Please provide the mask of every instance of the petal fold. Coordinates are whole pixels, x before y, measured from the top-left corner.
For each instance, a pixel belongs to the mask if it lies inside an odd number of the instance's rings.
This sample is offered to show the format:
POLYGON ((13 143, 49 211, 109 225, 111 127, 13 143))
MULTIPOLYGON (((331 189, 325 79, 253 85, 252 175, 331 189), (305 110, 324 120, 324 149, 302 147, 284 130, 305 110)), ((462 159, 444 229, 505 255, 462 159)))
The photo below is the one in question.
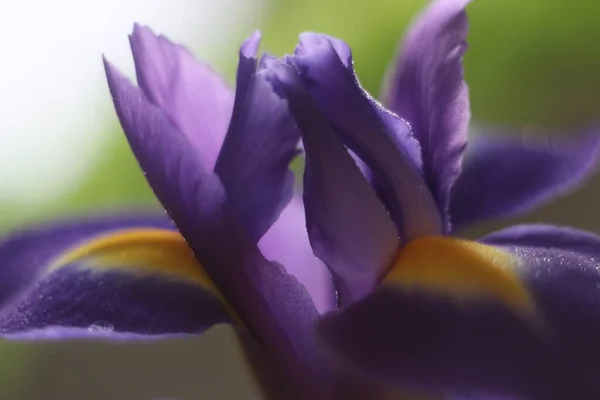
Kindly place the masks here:
POLYGON ((568 139, 533 139, 526 142, 521 139, 508 139, 499 135, 477 135, 471 139, 466 154, 463 169, 452 191, 450 212, 453 228, 457 229, 479 221, 518 215, 526 212, 576 188, 596 170, 600 151, 600 134, 597 129, 568 139))
POLYGON ((153 335, 199 333, 218 323, 234 322, 236 318, 181 236, 166 217, 139 218, 127 217, 120 219, 95 219, 39 228, 15 234, 4 241, 0 246, 2 282, 20 282, 0 309, 0 334, 7 337, 30 338, 72 337, 69 333, 62 334, 64 329, 89 337, 104 336, 153 335))
POLYGON ((304 84, 316 103, 320 111, 330 122, 344 144, 366 163, 372 172, 377 188, 386 204, 403 240, 410 240, 416 237, 436 234, 442 231, 440 216, 433 199, 422 178, 418 144, 411 135, 409 126, 401 119, 387 111, 366 93, 360 86, 352 68, 351 52, 348 46, 341 41, 324 35, 312 33, 303 33, 294 56, 288 57, 287 61, 295 66, 304 84))
POLYGON ((240 51, 235 104, 232 118, 215 170, 226 189, 231 207, 236 210, 239 220, 247 229, 251 237, 258 241, 293 197, 294 177, 288 166, 298 152, 296 148, 300 138, 300 133, 296 127, 284 101, 276 95, 264 77, 264 59, 258 66, 255 53, 261 36, 257 32, 244 43, 240 51))
POLYGON ((190 143, 201 155, 207 169, 212 169, 217 159, 231 117, 234 100, 233 92, 221 77, 208 66, 197 61, 185 47, 174 43, 162 35, 156 35, 148 28, 136 24, 130 38, 131 47, 134 58, 138 83, 146 96, 154 105, 163 109, 173 125, 187 136, 190 143))
POLYGON ((466 393, 480 396, 493 395, 532 399, 598 398, 600 390, 597 380, 599 370, 597 337, 599 272, 591 254, 600 251, 600 239, 587 233, 577 234, 571 230, 559 232, 554 228, 532 227, 527 235, 522 232, 528 228, 515 229, 515 241, 509 245, 510 231, 491 235, 479 243, 447 238, 426 238, 410 244, 401 252, 398 262, 372 295, 340 312, 327 314, 320 322, 319 334, 340 359, 389 383, 427 387, 449 393, 466 393), (533 243, 545 243, 540 247, 528 247, 533 243), (526 238, 520 245, 519 238, 526 238))
POLYGON ((352 158, 337 136, 329 121, 321 114, 300 81, 294 69, 281 63, 274 73, 275 87, 284 92, 301 130, 306 158, 304 177, 304 201, 309 238, 315 254, 327 264, 332 271, 338 292, 340 305, 358 300, 371 291, 389 266, 395 255, 399 245, 396 229, 384 207, 352 158))
POLYGON ((467 46, 466 39, 468 26, 467 17, 464 9, 471 0, 435 0, 414 23, 406 37, 396 63, 390 67, 386 90, 384 104, 410 123, 414 135, 421 145, 424 172, 426 181, 433 193, 438 206, 446 219, 445 223, 447 230, 449 222, 447 218, 451 189, 460 172, 462 155, 467 143, 467 131, 470 115, 468 91, 463 75, 462 59, 467 46))

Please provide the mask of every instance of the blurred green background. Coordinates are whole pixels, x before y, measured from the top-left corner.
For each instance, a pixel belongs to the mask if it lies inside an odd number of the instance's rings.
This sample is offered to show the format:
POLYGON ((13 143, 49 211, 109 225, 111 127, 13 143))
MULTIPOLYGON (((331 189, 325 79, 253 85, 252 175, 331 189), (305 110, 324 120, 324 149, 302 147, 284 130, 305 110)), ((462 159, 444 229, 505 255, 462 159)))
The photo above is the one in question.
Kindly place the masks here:
MULTIPOLYGON (((469 49, 465 61, 474 121, 512 127, 514 135, 522 135, 524 129, 548 130, 566 134, 596 123, 600 112, 600 4, 589 1, 574 2, 567 0, 478 0, 469 6, 470 22, 469 49)), ((218 23, 203 43, 214 41, 214 46, 197 46, 193 32, 180 37, 164 32, 174 40, 185 43, 195 49, 198 57, 209 61, 233 83, 238 45, 253 28, 258 27, 263 31, 263 50, 279 54, 292 52, 299 32, 309 30, 325 32, 345 39, 352 47, 359 77, 365 88, 374 94, 378 94, 384 71, 395 54, 403 31, 426 2, 414 0, 271 0, 249 8, 255 11, 242 15, 233 2, 228 2, 221 23, 231 25, 227 36, 220 35, 218 23)), ((13 196, 0 196, 0 231, 4 232, 27 224, 79 213, 105 211, 114 209, 156 206, 156 202, 127 145, 113 113, 99 108, 96 117, 88 123, 103 132, 101 155, 81 180, 65 195, 42 203, 13 196)), ((121 375, 114 373, 115 362, 107 361, 104 370, 96 357, 120 357, 129 360, 134 356, 119 349, 82 349, 76 345, 62 344, 58 345, 0 344, 0 399, 106 398, 117 399, 123 398, 129 378, 118 384, 121 375), (97 396, 94 378, 111 372, 115 390, 97 396), (78 363, 95 364, 86 378, 86 368, 76 373, 82 375, 56 374, 56 362, 66 371, 75 371, 78 363), (78 389, 73 384, 82 379, 90 386, 78 389)), ((252 384, 239 365, 240 357, 232 353, 226 333, 211 335, 218 341, 217 345, 205 338, 191 344, 195 352, 180 351, 181 357, 173 360, 173 349, 140 351, 135 357, 155 365, 146 374, 172 381, 179 398, 251 398, 252 384), (178 367, 198 370, 197 376, 189 379, 188 387, 212 388, 213 395, 196 397, 177 391, 186 386, 184 374, 175 379, 162 375, 178 367), (166 362, 170 369, 161 370, 166 362)), ((540 219, 600 231, 600 224, 595 207, 599 197, 598 183, 594 180, 588 189, 525 217, 530 220, 540 219)), ((187 14, 184 1, 169 13, 176 22, 179 14, 187 14)), ((152 398, 131 390, 127 399, 152 398)), ((16 134, 8 126, 0 125, 0 135, 16 134)), ((498 226, 493 223, 469 234, 498 226)), ((102 87, 101 95, 106 101, 109 92, 102 87)), ((11 156, 0 147, 0 158, 11 156)), ((19 63, 19 59, 9 59, 9 63, 19 63)), ((36 166, 36 158, 27 161, 36 166)), ((69 141, 60 144, 69 148, 69 141)), ((194 10, 203 10, 196 4, 194 10)), ((142 368, 141 364, 130 369, 142 368)))

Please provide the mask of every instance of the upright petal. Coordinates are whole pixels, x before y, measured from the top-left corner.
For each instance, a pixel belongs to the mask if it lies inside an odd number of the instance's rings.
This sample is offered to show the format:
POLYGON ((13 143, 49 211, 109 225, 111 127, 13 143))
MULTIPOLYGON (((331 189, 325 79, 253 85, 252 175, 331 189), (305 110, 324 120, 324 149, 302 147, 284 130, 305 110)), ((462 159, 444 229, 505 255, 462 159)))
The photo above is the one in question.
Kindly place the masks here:
POLYGON ((500 247, 493 247, 495 234, 484 239, 485 244, 449 238, 424 238, 411 243, 403 250, 397 263, 373 295, 339 313, 326 316, 320 328, 321 335, 341 358, 389 382, 429 387, 451 392, 510 396, 529 399, 594 399, 600 396, 598 352, 598 284, 600 277, 592 253, 600 253, 600 239, 590 234, 535 227, 527 234, 518 229, 513 243, 508 243, 510 232, 497 234, 500 247), (530 247, 533 243, 543 243, 543 247, 530 247), (521 245, 519 237, 527 237, 521 245))
MULTIPOLYGON (((189 137, 185 135, 172 124, 163 110, 149 102, 142 92, 116 70, 106 59, 105 66, 110 89, 118 116, 129 143, 151 187, 175 223, 186 234, 209 235, 217 232, 208 233, 218 222, 218 210, 225 198, 224 190, 218 178, 207 170, 202 158, 190 143, 189 137)), ((194 239, 187 236, 188 241, 194 239)))
POLYGON ((306 33, 301 35, 300 43, 296 50, 296 55, 287 59, 296 68, 319 109, 332 125, 344 144, 359 156, 372 171, 374 178, 400 234, 401 238, 408 241, 416 237, 440 233, 442 229, 439 213, 432 197, 422 178, 420 169, 417 144, 410 134, 410 129, 406 123, 382 108, 360 87, 351 67, 350 49, 342 41, 318 34, 306 33))
POLYGON ((157 36, 147 27, 135 25, 130 41, 135 63, 138 82, 145 95, 154 105, 163 109, 173 125, 186 135, 189 141, 202 156, 207 169, 213 169, 229 123, 234 102, 233 93, 221 77, 208 66, 197 61, 185 47, 173 43, 163 36, 157 36))
POLYGON ((216 175, 208 171, 186 137, 171 124, 162 110, 149 103, 139 90, 117 72, 110 64, 106 63, 107 75, 116 110, 131 147, 157 196, 193 250, 197 258, 246 326, 274 353, 300 393, 310 393, 327 384, 328 377, 323 371, 324 367, 311 333, 314 321, 319 316, 307 290, 279 264, 266 261, 256 246, 256 242, 236 220, 234 211, 228 207, 226 191, 216 175))
POLYGON ((145 335, 199 333, 217 323, 234 322, 236 318, 185 242, 165 216, 122 215, 114 217, 96 218, 40 227, 12 234, 0 244, 0 281, 10 289, 0 291, 5 299, 0 304, 0 335, 12 338, 43 338, 80 336, 101 337, 126 336, 131 333, 145 335))
POLYGON ((507 217, 524 213, 576 188, 596 169, 600 152, 600 133, 597 130, 581 134, 573 139, 565 140, 541 139, 524 141, 500 136, 476 136, 471 139, 466 155, 463 170, 452 191, 450 214, 453 227, 458 229, 472 223, 489 219, 507 217))
POLYGON ((335 133, 329 122, 319 111, 300 81, 294 69, 281 63, 275 71, 274 84, 277 90, 282 90, 290 105, 302 134, 306 158, 304 178, 304 200, 309 238, 315 254, 326 263, 332 271, 338 292, 340 305, 358 300, 370 292, 391 264, 399 246, 397 232, 383 205, 335 133))
POLYGON ((421 145, 425 178, 434 195, 440 211, 446 215, 446 225, 448 225, 447 212, 449 205, 450 190, 460 171, 462 154, 467 142, 467 131, 470 115, 468 90, 463 78, 462 58, 466 49, 467 19, 464 8, 471 0, 435 0, 413 25, 406 38, 396 64, 390 67, 389 79, 384 97, 384 104, 409 122, 417 139, 421 145))
POLYGON ((264 78, 263 73, 265 67, 262 61, 257 71, 257 62, 255 54, 260 36, 257 32, 244 43, 240 51, 235 104, 231 123, 216 165, 215 170, 226 189, 231 207, 235 210, 240 221, 245 226, 252 238, 258 241, 274 221, 293 196, 294 177, 288 166, 297 153, 297 146, 300 136, 284 101, 274 94, 270 85, 264 78))
POLYGON ((295 197, 282 212, 278 219, 261 239, 258 246, 266 258, 284 265, 287 271, 306 287, 318 311, 322 313, 332 310, 336 307, 336 292, 329 271, 324 263, 314 255, 307 235, 304 208, 301 198, 295 197))

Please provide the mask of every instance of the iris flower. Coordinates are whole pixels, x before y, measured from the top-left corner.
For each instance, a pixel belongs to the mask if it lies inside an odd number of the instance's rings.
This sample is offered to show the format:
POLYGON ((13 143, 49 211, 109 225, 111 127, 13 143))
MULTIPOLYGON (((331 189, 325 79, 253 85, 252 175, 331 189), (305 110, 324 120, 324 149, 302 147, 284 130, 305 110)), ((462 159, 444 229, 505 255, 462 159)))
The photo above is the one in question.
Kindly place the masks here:
POLYGON ((0 246, 0 334, 7 339, 62 339, 77 338, 137 340, 199 334, 220 322, 234 325, 266 396, 276 399, 381 399, 389 389, 412 389, 434 396, 471 396, 483 400, 506 396, 528 399, 600 399, 600 238, 588 232, 540 224, 513 226, 473 241, 452 237, 457 229, 475 222, 523 213, 572 189, 594 170, 600 142, 597 132, 582 134, 567 142, 524 143, 504 137, 477 136, 467 145, 469 103, 462 65, 467 29, 466 0, 437 0, 416 20, 404 41, 398 60, 391 66, 381 105, 362 89, 355 75, 350 48, 341 40, 315 33, 303 34, 293 55, 278 59, 267 55, 257 58, 260 34, 252 34, 241 46, 235 92, 207 66, 196 61, 186 49, 138 25, 130 36, 139 88, 134 85, 105 60, 108 81, 118 116, 133 152, 167 215, 125 214, 60 222, 11 233, 0 246), (303 198, 295 197, 290 163, 301 151, 305 158, 303 198))

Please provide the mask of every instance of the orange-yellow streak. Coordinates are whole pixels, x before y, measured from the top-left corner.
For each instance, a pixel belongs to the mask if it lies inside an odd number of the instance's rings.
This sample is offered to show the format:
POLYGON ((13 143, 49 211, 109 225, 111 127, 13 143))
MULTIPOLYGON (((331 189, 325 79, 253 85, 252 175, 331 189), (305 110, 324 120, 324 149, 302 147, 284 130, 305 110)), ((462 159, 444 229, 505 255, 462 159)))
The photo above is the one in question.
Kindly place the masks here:
POLYGON ((470 300, 474 298, 493 298, 519 311, 533 312, 534 302, 526 287, 517 275, 515 270, 518 266, 518 260, 506 251, 476 242, 446 237, 423 237, 408 243, 401 251, 397 260, 382 282, 383 285, 399 285, 408 289, 418 289, 447 295, 456 300, 470 300))
POLYGON ((87 242, 69 251, 53 262, 48 271, 49 272, 74 263, 84 268, 88 267, 96 269, 129 271, 136 273, 167 276, 201 286, 208 290, 221 300, 231 315, 239 322, 239 319, 197 259, 183 237, 178 232, 154 228, 138 228, 120 231, 102 236, 87 242))
POLYGON ((214 284, 207 275, 203 268, 197 260, 182 236, 177 232, 159 229, 131 229, 102 236, 73 249, 54 262, 51 269, 78 262, 108 269, 125 269, 140 272, 156 273, 165 274, 184 279, 211 288, 215 288, 214 284))

